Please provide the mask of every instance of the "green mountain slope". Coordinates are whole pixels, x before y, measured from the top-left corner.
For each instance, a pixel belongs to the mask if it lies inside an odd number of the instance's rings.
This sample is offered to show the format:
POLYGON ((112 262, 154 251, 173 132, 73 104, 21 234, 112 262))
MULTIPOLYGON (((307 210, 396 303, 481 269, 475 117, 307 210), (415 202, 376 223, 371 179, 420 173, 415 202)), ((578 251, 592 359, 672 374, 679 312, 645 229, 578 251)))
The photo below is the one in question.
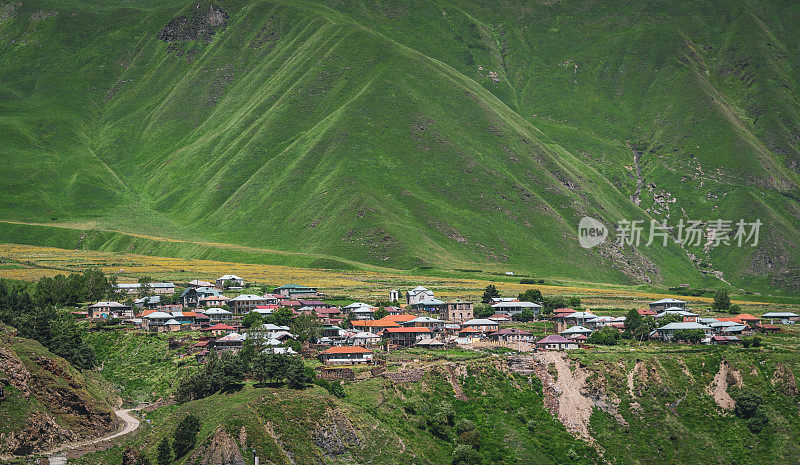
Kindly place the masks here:
POLYGON ((800 231, 797 197, 800 126, 797 6, 774 2, 628 4, 581 2, 530 4, 523 2, 220 2, 220 8, 177 1, 91 4, 68 0, 4 5, 0 14, 0 148, 7 172, 0 182, 0 218, 21 221, 87 224, 131 232, 329 255, 389 267, 485 268, 598 281, 719 285, 715 271, 737 286, 798 288, 800 251, 793 239, 800 231), (611 225, 621 219, 666 220, 760 219, 764 223, 759 247, 620 247, 609 243, 588 251, 577 246, 577 222, 585 214, 611 225))

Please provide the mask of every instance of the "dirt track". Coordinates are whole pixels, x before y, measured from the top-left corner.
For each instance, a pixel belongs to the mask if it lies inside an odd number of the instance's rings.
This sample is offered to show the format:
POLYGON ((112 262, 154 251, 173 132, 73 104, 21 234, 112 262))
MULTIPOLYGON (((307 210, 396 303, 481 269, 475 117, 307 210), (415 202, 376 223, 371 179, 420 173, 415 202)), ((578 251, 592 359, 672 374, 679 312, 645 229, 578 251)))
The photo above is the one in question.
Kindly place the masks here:
POLYGON ((116 415, 123 420, 124 424, 122 428, 116 432, 109 435, 98 438, 63 444, 55 448, 43 453, 43 455, 51 456, 66 450, 72 450, 98 443, 111 440, 130 433, 136 430, 140 424, 139 420, 129 413, 139 409, 130 409, 114 410, 116 415))

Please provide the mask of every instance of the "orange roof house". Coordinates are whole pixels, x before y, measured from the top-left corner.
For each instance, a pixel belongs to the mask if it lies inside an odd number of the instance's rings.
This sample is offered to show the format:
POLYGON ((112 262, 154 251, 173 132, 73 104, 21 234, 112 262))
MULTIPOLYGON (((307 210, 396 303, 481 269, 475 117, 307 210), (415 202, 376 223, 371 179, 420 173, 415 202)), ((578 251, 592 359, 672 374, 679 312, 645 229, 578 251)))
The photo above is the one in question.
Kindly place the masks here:
POLYGON ((354 364, 371 363, 373 358, 373 352, 365 347, 357 346, 347 346, 345 347, 332 347, 325 350, 318 354, 318 357, 322 363, 329 364, 354 364))

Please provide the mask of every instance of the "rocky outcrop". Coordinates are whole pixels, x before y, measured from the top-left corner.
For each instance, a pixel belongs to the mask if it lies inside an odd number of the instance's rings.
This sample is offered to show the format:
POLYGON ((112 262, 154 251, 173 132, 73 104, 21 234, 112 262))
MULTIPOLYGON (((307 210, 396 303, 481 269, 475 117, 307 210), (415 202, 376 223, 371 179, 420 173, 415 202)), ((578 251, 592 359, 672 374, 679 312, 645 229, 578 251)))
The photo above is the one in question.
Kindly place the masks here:
POLYGON ((22 429, 8 433, 0 434, 0 455, 27 455, 37 451, 47 450, 61 443, 75 439, 75 434, 62 427, 49 415, 43 412, 37 411, 28 416, 22 429))
POLYGON ((205 465, 246 465, 240 449, 234 438, 224 428, 219 427, 215 432, 212 438, 205 444, 197 448, 189 457, 186 463, 190 464, 205 465))
POLYGON ((320 420, 312 434, 313 440, 318 447, 323 450, 325 455, 331 457, 341 456, 348 453, 352 449, 361 447, 362 443, 356 429, 352 423, 343 412, 329 410, 324 418, 320 420))
POLYGON ((222 8, 217 5, 212 4, 204 6, 198 6, 190 18, 183 16, 179 16, 171 19, 163 29, 158 33, 157 37, 161 40, 169 43, 183 41, 196 41, 209 42, 218 30, 224 29, 228 25, 229 15, 222 8))

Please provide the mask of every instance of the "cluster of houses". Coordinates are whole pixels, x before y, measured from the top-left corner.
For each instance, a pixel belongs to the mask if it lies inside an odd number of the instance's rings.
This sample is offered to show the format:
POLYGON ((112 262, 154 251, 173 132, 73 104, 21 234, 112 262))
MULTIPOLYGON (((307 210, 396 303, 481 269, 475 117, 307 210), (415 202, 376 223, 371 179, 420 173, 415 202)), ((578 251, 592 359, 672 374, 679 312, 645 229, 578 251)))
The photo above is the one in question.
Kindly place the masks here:
MULTIPOLYGON (((395 289, 388 294, 393 305, 380 308, 363 302, 355 302, 344 307, 332 306, 323 302, 326 296, 313 287, 297 285, 283 285, 266 294, 242 293, 228 298, 223 291, 244 290, 244 280, 235 275, 224 275, 213 283, 197 280, 189 282, 179 296, 180 304, 166 305, 161 302, 162 296, 176 292, 174 283, 120 284, 118 289, 127 294, 148 294, 138 298, 131 307, 117 302, 98 302, 88 308, 91 318, 121 318, 147 331, 170 332, 197 330, 207 335, 193 346, 198 354, 203 355, 212 347, 218 350, 239 350, 248 339, 257 338, 267 349, 276 352, 295 353, 286 343, 297 338, 287 326, 266 325, 245 329, 242 324, 243 316, 253 312, 266 316, 280 309, 290 309, 293 316, 308 314, 318 317, 321 334, 312 341, 324 363, 333 364, 372 363, 374 354, 371 349, 380 346, 388 350, 413 346, 431 348, 453 345, 473 345, 477 343, 522 344, 542 350, 568 350, 583 347, 593 332, 609 327, 624 331, 626 317, 601 315, 562 307, 546 317, 554 323, 555 333, 540 339, 524 329, 501 326, 527 310, 539 319, 542 312, 542 305, 497 296, 490 303, 493 314, 486 318, 475 318, 472 302, 458 300, 446 301, 437 299, 431 290, 419 285, 403 294, 395 289), (379 310, 383 317, 375 318, 379 310)), ((650 303, 648 309, 638 311, 643 316, 651 316, 657 321, 668 316, 674 316, 650 334, 651 338, 668 342, 681 330, 700 330, 707 344, 730 344, 741 342, 740 336, 756 332, 772 332, 780 330, 774 323, 791 324, 799 318, 795 313, 783 312, 766 313, 759 318, 745 313, 728 318, 703 318, 687 309, 686 301, 668 298, 650 303)))

